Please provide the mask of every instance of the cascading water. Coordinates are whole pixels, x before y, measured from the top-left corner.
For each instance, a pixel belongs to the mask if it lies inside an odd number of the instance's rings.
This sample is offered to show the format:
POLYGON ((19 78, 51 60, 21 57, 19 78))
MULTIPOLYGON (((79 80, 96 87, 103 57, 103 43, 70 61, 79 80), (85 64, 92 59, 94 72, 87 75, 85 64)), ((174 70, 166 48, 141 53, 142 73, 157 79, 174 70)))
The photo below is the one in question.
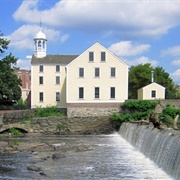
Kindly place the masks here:
POLYGON ((129 142, 147 157, 151 159, 153 161, 161 168, 167 173, 177 179, 180 179, 180 135, 176 134, 173 134, 172 131, 168 130, 159 130, 151 126, 145 125, 141 125, 129 123, 123 123, 120 128, 119 133, 123 138, 129 142))

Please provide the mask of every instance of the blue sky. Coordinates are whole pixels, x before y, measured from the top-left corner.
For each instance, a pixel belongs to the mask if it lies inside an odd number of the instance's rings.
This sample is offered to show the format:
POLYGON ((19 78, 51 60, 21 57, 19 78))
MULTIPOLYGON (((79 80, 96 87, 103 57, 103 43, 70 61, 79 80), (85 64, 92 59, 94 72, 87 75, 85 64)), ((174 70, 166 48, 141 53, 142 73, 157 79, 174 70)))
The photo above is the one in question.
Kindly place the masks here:
POLYGON ((135 65, 147 63, 151 63, 153 67, 161 66, 169 73, 175 83, 180 85, 180 1, 170 0, 60 0, 0 0, 0 30, 4 35, 4 37, 11 40, 8 51, 12 52, 14 56, 18 58, 17 66, 23 69, 30 69, 30 60, 25 57, 33 54, 33 38, 40 28, 40 18, 42 21, 42 30, 46 35, 48 40, 47 45, 47 54, 80 54, 97 41, 107 48, 130 65, 135 65))

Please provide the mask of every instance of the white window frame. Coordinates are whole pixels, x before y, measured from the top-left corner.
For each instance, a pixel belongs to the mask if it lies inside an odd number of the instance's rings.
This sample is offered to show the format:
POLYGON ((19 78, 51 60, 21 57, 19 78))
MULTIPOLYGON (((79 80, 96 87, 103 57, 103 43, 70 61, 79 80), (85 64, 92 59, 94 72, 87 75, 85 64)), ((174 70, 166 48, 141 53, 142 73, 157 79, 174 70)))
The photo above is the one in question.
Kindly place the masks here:
POLYGON ((43 85, 44 84, 44 80, 43 76, 39 76, 39 85, 43 85))
POLYGON ((95 67, 94 70, 94 77, 96 78, 100 77, 100 68, 99 67, 95 67), (96 71, 97 70, 99 71, 96 71), (99 74, 96 74, 97 73, 99 74))
POLYGON ((79 94, 78 95, 79 99, 84 99, 84 91, 84 87, 79 87, 79 91, 78 92, 79 94), (80 90, 81 88, 83 90, 82 93, 83 96, 81 98, 80 96, 81 94, 79 93, 81 93, 80 90))
POLYGON ((60 84, 60 76, 56 76, 55 80, 56 80, 55 84, 58 85, 60 84))
POLYGON ((61 67, 58 63, 56 66, 56 72, 60 72, 60 67, 61 67), (58 69, 58 70, 57 71, 57 69, 58 69))
POLYGON ((100 99, 100 87, 94 87, 94 98, 96 99, 100 99), (98 88, 98 94, 96 94, 97 92, 96 91, 98 88), (99 97, 96 97, 97 96, 99 97))
POLYGON ((116 97, 116 88, 115 87, 110 87, 110 99, 115 99, 116 97), (112 92, 112 88, 114 89, 114 92, 112 92), (114 95, 114 97, 111 96, 114 95))
POLYGON ((44 102, 44 93, 43 92, 39 92, 39 102, 44 102))
POLYGON ((44 72, 44 66, 43 65, 39 65, 39 72, 42 73, 44 72))
POLYGON ((156 98, 156 94, 157 94, 156 90, 151 90, 151 98, 156 98))
POLYGON ((60 92, 56 92, 56 102, 61 102, 60 92), (58 96, 59 96, 59 97, 58 98, 58 96))
POLYGON ((93 51, 89 51, 89 62, 94 62, 94 53, 93 51), (91 52, 93 55, 93 56, 91 56, 91 52), (92 59, 90 58, 93 57, 92 59))
POLYGON ((116 77, 116 67, 111 67, 110 70, 110 77, 112 78, 116 77), (114 74, 112 76, 112 71, 114 68, 114 74))
POLYGON ((84 78, 84 69, 85 68, 81 67, 79 69, 79 78, 84 78), (81 70, 82 70, 82 71, 81 72, 81 70), (82 73, 82 74, 81 75, 81 73, 82 73))
POLYGON ((102 51, 101 54, 101 62, 106 62, 106 52, 104 51, 102 51), (102 53, 104 53, 105 54, 104 57, 105 59, 102 60, 102 56, 103 58, 102 53))

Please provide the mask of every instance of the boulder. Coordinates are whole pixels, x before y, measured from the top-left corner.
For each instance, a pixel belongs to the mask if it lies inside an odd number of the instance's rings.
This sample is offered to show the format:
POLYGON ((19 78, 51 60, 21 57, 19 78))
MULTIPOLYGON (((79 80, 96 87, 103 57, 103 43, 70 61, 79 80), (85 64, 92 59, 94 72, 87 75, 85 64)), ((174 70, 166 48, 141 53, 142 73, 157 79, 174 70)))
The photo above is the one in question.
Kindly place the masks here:
POLYGON ((37 166, 33 165, 27 165, 27 170, 34 171, 41 171, 41 168, 37 166))
POLYGON ((55 152, 52 156, 52 159, 56 160, 55 159, 65 158, 66 157, 64 153, 60 152, 56 153, 55 152))

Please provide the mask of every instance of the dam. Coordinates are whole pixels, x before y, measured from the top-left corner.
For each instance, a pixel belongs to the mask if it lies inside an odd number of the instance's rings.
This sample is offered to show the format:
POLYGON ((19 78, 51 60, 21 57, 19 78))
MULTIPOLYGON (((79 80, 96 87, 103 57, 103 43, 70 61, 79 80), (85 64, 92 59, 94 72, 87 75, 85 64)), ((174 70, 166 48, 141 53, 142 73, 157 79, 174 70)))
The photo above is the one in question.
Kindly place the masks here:
POLYGON ((176 179, 180 179, 180 131, 175 131, 171 129, 161 130, 151 127, 153 126, 144 125, 140 125, 132 123, 123 123, 121 127, 120 126, 119 134, 132 145, 140 152, 142 153, 156 164, 156 165, 162 169, 168 174, 176 179))

